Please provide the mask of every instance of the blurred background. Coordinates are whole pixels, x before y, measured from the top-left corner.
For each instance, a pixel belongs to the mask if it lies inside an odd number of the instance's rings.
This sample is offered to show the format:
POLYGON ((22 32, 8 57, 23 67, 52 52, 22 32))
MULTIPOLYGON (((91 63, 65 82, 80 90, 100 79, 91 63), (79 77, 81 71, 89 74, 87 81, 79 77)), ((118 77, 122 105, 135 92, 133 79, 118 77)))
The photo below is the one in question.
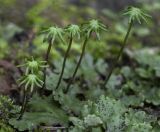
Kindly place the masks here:
MULTIPOLYGON (((159 50, 160 36, 160 0, 93 0, 29 0, 0 0, 0 75, 0 79, 2 83, 0 85, 0 92, 4 93, 8 93, 12 87, 14 90, 13 81, 14 83, 13 75, 11 76, 8 74, 14 72, 14 76, 17 76, 15 66, 23 62, 26 57, 34 56, 42 59, 44 56, 48 45, 42 41, 44 36, 41 33, 41 31, 50 26, 54 25, 58 25, 64 27, 70 23, 79 24, 91 19, 98 19, 102 21, 109 29, 109 33, 102 33, 100 41, 91 40, 88 45, 86 54, 90 54, 95 60, 99 59, 103 59, 109 64, 118 52, 123 40, 125 34, 127 29, 128 19, 122 15, 125 8, 132 5, 140 7, 152 16, 152 20, 149 20, 147 24, 142 24, 140 25, 135 23, 130 40, 127 47, 126 54, 128 54, 132 51, 143 48, 147 48, 159 50)), ((55 67, 52 61, 58 60, 62 60, 67 46, 62 44, 55 44, 51 54, 51 63, 53 70, 55 67)), ((75 55, 78 57, 81 51, 81 45, 79 42, 75 41, 72 48, 72 52, 70 54, 70 59, 75 59, 75 55)), ((124 56, 125 60, 122 64, 127 64, 132 63, 124 56)))

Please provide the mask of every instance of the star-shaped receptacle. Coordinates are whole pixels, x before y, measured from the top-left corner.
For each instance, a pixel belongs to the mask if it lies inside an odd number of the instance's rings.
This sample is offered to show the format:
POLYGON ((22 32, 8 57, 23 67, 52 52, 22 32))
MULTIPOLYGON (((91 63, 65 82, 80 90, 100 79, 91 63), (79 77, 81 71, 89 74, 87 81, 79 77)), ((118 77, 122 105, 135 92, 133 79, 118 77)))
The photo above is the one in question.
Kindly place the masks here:
POLYGON ((80 38, 80 36, 81 30, 79 26, 74 24, 70 24, 72 25, 68 25, 65 29, 66 32, 69 33, 70 36, 74 37, 74 36, 78 37, 79 40, 80 38))
POLYGON ((17 66, 20 67, 26 67, 25 75, 29 74, 30 73, 35 73, 42 69, 43 68, 47 67, 46 62, 47 61, 40 61, 36 60, 32 57, 30 60, 26 60, 28 61, 24 64, 20 65, 17 66))
POLYGON ((46 34, 44 38, 44 42, 49 42, 53 43, 55 39, 59 39, 60 40, 64 43, 65 41, 64 40, 63 33, 64 35, 64 30, 63 29, 56 26, 51 26, 53 27, 50 27, 46 30, 42 32, 46 34))
POLYGON ((93 20, 95 19, 91 20, 83 25, 83 31, 87 32, 87 34, 88 38, 92 32, 95 32, 98 39, 100 39, 100 33, 99 35, 100 31, 107 31, 107 27, 101 22, 97 20, 93 20))
POLYGON ((142 21, 148 22, 147 21, 147 19, 152 17, 146 13, 141 9, 136 7, 131 6, 126 9, 124 14, 122 15, 127 15, 129 18, 129 23, 133 22, 134 21, 138 21, 141 25, 142 21))
POLYGON ((19 86, 24 85, 25 85, 25 90, 27 91, 29 88, 32 93, 34 89, 36 87, 41 87, 42 86, 44 82, 42 81, 38 75, 33 74, 29 74, 24 76, 18 80, 19 82, 19 86))

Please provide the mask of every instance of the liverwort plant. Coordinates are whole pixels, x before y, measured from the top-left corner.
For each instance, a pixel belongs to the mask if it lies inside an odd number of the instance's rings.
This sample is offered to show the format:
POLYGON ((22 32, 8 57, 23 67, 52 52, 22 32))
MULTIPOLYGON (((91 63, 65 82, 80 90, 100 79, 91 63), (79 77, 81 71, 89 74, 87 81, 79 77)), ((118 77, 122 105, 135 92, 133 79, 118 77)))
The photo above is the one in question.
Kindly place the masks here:
POLYGON ((127 41, 129 37, 133 24, 133 22, 138 21, 138 22, 140 25, 142 20, 143 21, 147 22, 147 18, 150 18, 151 16, 145 13, 140 9, 136 7, 128 7, 124 14, 125 16, 126 14, 129 18, 129 21, 127 33, 126 34, 121 48, 115 60, 115 61, 112 66, 110 72, 109 72, 107 77, 106 78, 104 82, 104 87, 106 86, 115 68, 115 67, 121 56, 127 43, 127 41))
POLYGON ((83 26, 83 31, 87 33, 87 37, 89 38, 92 32, 96 33, 97 38, 100 40, 100 31, 103 31, 101 30, 106 31, 107 31, 107 27, 101 22, 97 20, 93 20, 95 19, 91 20, 87 23, 86 22, 83 26))
POLYGON ((151 18, 151 16, 147 14, 143 11, 141 10, 143 9, 138 9, 140 8, 129 6, 131 7, 128 7, 126 11, 123 15, 125 15, 129 16, 129 23, 131 23, 133 21, 138 21, 141 25, 141 22, 142 20, 146 22, 147 24, 147 19, 150 18, 151 18))
POLYGON ((47 66, 44 63, 44 61, 37 61, 33 59, 33 56, 31 62, 30 60, 26 63, 22 65, 19 66, 25 66, 26 68, 25 75, 21 77, 18 81, 19 82, 19 86, 25 85, 24 86, 24 90, 22 106, 20 113, 19 119, 21 119, 26 109, 28 95, 33 93, 35 87, 42 87, 43 83, 44 83, 41 78, 42 78, 40 73, 41 69, 42 68, 47 66))
POLYGON ((25 91, 26 91, 30 90, 31 94, 33 91, 35 86, 41 87, 43 83, 43 81, 38 77, 39 76, 33 73, 30 74, 26 75, 20 79, 20 85, 19 83, 20 86, 24 84, 25 86, 25 91))
POLYGON ((97 20, 90 20, 90 21, 84 24, 82 28, 83 28, 83 33, 85 36, 84 42, 82 48, 82 52, 78 61, 77 65, 71 78, 69 82, 65 91, 65 93, 67 93, 72 83, 72 81, 73 83, 77 72, 80 65, 85 52, 86 46, 88 42, 88 40, 89 40, 92 33, 92 32, 96 33, 97 38, 100 39, 100 35, 99 34, 101 30, 107 31, 107 30, 106 26, 97 20))
MULTIPOLYGON (((56 39, 58 39, 62 41, 64 43, 65 43, 63 38, 63 34, 64 32, 62 28, 56 27, 52 26, 54 27, 51 27, 45 31, 43 31, 47 34, 46 35, 44 39, 44 42, 48 42, 49 43, 45 58, 46 64, 48 64, 49 60, 49 55, 51 51, 52 45, 56 39)), ((43 79, 44 85, 43 83, 42 89, 46 88, 45 87, 46 81, 46 68, 44 68, 43 75, 44 73, 43 78, 43 79)))
POLYGON ((64 72, 67 58, 72 45, 73 39, 73 37, 77 36, 79 40, 80 38, 80 33, 81 31, 79 26, 77 25, 72 24, 72 25, 67 26, 65 29, 65 31, 69 34, 69 38, 70 38, 67 50, 65 54, 62 66, 62 68, 59 79, 57 85, 55 89, 58 89, 60 85, 64 72))
POLYGON ((40 61, 34 60, 33 56, 31 59, 32 60, 26 60, 28 61, 24 64, 17 66, 20 67, 26 67, 25 75, 28 75, 29 73, 33 73, 38 71, 43 68, 47 67, 46 63, 45 65, 46 61, 40 61))

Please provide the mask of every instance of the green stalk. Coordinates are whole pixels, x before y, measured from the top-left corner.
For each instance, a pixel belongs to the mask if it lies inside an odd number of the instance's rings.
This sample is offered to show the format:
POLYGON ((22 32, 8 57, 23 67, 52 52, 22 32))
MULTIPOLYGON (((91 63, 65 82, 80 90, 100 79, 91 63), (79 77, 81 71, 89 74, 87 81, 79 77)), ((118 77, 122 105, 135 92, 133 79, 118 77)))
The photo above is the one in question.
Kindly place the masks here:
POLYGON ((106 131, 103 127, 103 126, 100 127, 101 131, 101 132, 105 132, 106 131))
POLYGON ((66 53, 65 52, 65 56, 63 62, 63 64, 61 72, 57 85, 55 89, 58 89, 59 87, 64 73, 66 62, 69 52, 70 51, 73 40, 73 37, 71 33, 70 40, 66 53))
POLYGON ((24 91, 23 100, 22 104, 23 102, 22 107, 20 113, 20 115, 18 119, 19 120, 22 118, 24 113, 26 109, 27 101, 27 94, 25 90, 24 91))
MULTIPOLYGON (((46 64, 50 63, 49 62, 49 57, 52 46, 52 41, 50 39, 49 44, 45 58, 46 64)), ((44 89, 46 85, 46 68, 45 66, 43 73, 43 82, 44 82, 42 86, 42 89, 44 89)))
MULTIPOLYGON (((65 91, 65 93, 67 93, 72 83, 72 81, 73 83, 77 72, 80 65, 85 52, 87 41, 88 43, 89 38, 87 35, 83 44, 82 51, 82 52, 76 67, 71 79, 70 80, 65 91)), ((91 34, 91 33, 90 32, 90 34, 91 34)), ((90 36, 90 35, 89 34, 89 36, 90 36)))
POLYGON ((109 73, 104 82, 104 86, 103 84, 104 88, 107 84, 116 66, 120 58, 127 43, 128 38, 132 28, 133 22, 132 20, 129 24, 127 32, 123 42, 123 44, 114 62, 109 73))

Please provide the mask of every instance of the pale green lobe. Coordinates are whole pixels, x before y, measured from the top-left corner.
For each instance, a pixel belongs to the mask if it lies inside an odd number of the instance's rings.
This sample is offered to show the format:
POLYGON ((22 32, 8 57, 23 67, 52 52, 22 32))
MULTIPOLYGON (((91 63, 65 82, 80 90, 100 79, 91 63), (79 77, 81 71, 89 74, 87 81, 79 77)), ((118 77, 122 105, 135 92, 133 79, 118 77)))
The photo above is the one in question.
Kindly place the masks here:
MULTIPOLYGON (((28 86, 30 83, 30 81, 28 80, 25 86, 25 91, 27 91, 28 87, 28 86)), ((26 80, 27 80, 27 79, 26 78, 26 80)))
POLYGON ((20 86, 27 82, 27 80, 25 79, 21 81, 19 85, 20 86))

